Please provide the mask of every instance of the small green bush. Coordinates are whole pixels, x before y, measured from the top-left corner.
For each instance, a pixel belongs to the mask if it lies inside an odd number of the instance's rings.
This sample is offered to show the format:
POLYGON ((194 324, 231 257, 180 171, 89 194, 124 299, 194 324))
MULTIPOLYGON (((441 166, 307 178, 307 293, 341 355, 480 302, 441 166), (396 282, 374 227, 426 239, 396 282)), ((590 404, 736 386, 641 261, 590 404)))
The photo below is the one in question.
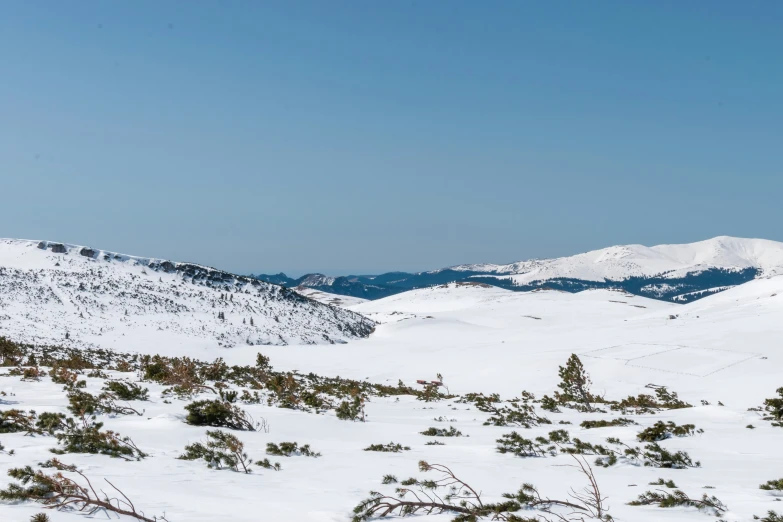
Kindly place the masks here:
POLYGON ((419 433, 426 436, 447 437, 459 437, 463 436, 462 432, 456 429, 452 425, 447 431, 447 429, 431 427, 424 431, 419 433))
POLYGON ((763 490, 772 491, 783 491, 783 478, 775 480, 770 480, 765 483, 760 485, 759 488, 763 490))
POLYGON ((652 426, 645 429, 637 434, 637 439, 641 442, 657 442, 673 437, 671 436, 681 437, 690 436, 696 433, 702 433, 704 430, 696 430, 695 425, 691 424, 677 425, 672 421, 666 422, 658 421, 652 426))
POLYGON ((295 456, 320 457, 321 453, 312 451, 308 443, 300 447, 297 442, 282 442, 278 444, 274 443, 268 443, 267 446, 266 453, 270 455, 290 457, 295 456))
POLYGON ((186 423, 197 426, 223 427, 236 430, 255 431, 255 424, 246 412, 237 406, 230 403, 218 400, 199 400, 184 407, 188 412, 186 419, 186 423))
POLYGON ((391 442, 387 444, 373 444, 368 447, 364 449, 364 451, 391 452, 398 453, 404 451, 409 451, 411 448, 407 446, 403 446, 400 444, 391 442))
POLYGON ((143 388, 136 383, 123 381, 114 380, 105 382, 103 389, 108 392, 114 395, 117 399, 125 401, 137 400, 140 401, 148 401, 148 388, 143 388))
POLYGON ((579 425, 583 428, 587 429, 608 427, 625 426, 639 424, 631 419, 621 417, 610 420, 585 420, 579 425))
POLYGON ((196 460, 201 459, 205 460, 209 468, 220 469, 226 467, 237 472, 250 473, 249 462, 247 454, 244 450, 244 445, 235 435, 219 430, 207 431, 207 440, 206 444, 196 443, 185 446, 185 453, 178 458, 182 460, 196 460))

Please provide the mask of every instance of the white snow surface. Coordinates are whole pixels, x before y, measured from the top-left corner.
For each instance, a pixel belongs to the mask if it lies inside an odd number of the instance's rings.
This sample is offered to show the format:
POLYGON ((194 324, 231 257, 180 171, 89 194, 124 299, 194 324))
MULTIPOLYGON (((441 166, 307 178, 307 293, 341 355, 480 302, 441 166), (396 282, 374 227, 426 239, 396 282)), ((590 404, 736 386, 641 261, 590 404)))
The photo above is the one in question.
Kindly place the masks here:
POLYGON ((168 350, 196 351, 230 347, 239 344, 271 344, 344 342, 356 336, 355 329, 371 330, 371 323, 358 314, 297 296, 274 285, 236 276, 198 265, 176 263, 93 250, 93 255, 88 257, 80 253, 84 247, 64 244, 65 253, 53 253, 53 243, 22 240, 0 239, 0 335, 35 344, 59 344, 111 348, 123 351, 135 351, 140 343, 168 350), (175 271, 174 267, 193 266, 192 272, 175 271), (219 311, 225 316, 225 321, 218 318, 219 311), (207 284, 209 276, 216 280, 207 284))
POLYGON ((293 288, 293 290, 302 295, 319 302, 343 308, 349 308, 369 301, 360 297, 347 296, 325 292, 312 288, 301 285, 293 288))
POLYGON ((739 269, 755 267, 760 269, 762 275, 783 274, 783 243, 764 239, 752 239, 721 236, 694 243, 651 246, 635 245, 615 246, 567 257, 548 259, 522 261, 505 265, 487 264, 457 265, 452 270, 492 272, 502 274, 513 274, 510 278, 519 284, 555 278, 573 278, 591 281, 620 280, 633 276, 651 276, 665 273, 669 277, 679 277, 687 273, 712 268, 739 269))
MULTIPOLYGON (((418 460, 444 464, 480 491, 485 502, 499 501, 503 492, 515 492, 523 482, 533 482, 546 497, 566 498, 570 488, 581 489, 585 484, 567 456, 524 459, 496 452, 496 439, 514 430, 530 440, 561 428, 585 441, 600 443, 612 436, 636 446, 635 433, 659 420, 694 424, 705 431, 693 437, 666 439, 659 444, 671 451, 686 451, 703 466, 684 470, 656 469, 622 464, 594 470, 614 520, 638 522, 679 522, 708 520, 694 508, 635 507, 627 505, 659 478, 670 479, 693 498, 706 493, 719 497, 730 509, 720 517, 729 522, 745 522, 772 509, 783 510, 772 493, 758 489, 759 484, 783 476, 783 432, 747 408, 758 406, 783 384, 783 322, 783 277, 764 277, 683 306, 613 291, 593 290, 574 294, 551 291, 523 293, 476 285, 453 284, 412 291, 350 307, 379 323, 371 337, 334 345, 250 346, 238 343, 231 350, 207 345, 194 353, 198 339, 168 346, 128 334, 121 348, 146 353, 190 354, 204 359, 224 357, 228 364, 252 364, 259 350, 270 357, 275 368, 362 379, 394 385, 399 378, 412 386, 417 379, 433 379, 440 372, 450 393, 496 392, 508 400, 524 390, 550 396, 558 384, 557 370, 573 352, 579 354, 593 380, 593 391, 614 400, 651 391, 646 384, 665 385, 695 407, 631 417, 642 425, 582 430, 581 420, 617 418, 618 413, 541 412, 555 423, 530 429, 481 425, 488 415, 453 400, 425 403, 406 397, 374 398, 367 404, 367 423, 341 421, 331 412, 319 415, 259 405, 242 405, 253 417, 269 422, 270 432, 236 432, 253 460, 263 459, 267 442, 295 441, 313 446, 323 457, 269 457, 282 463, 281 472, 257 468, 249 475, 207 468, 202 462, 176 460, 186 444, 204 440, 205 429, 183 423, 187 401, 161 398, 161 387, 149 382, 151 401, 134 403, 145 415, 101 418, 108 428, 129 436, 151 456, 139 462, 125 462, 98 455, 63 455, 97 481, 107 477, 148 514, 165 514, 170 522, 350 521, 352 508, 372 490, 392 493, 394 487, 381 484, 382 475, 429 477, 417 471, 418 460), (418 434, 431 426, 447 428, 451 425, 470 436, 442 439, 446 446, 425 446, 431 438, 418 434), (403 453, 362 452, 367 445, 392 441, 413 448, 403 453)), ((25 382, 16 377, 0 377, 1 407, 65 412, 66 402, 62 387, 45 378, 40 382, 25 382)), ((48 449, 56 445, 51 437, 28 437, 18 434, 0 434, 0 441, 16 455, 0 454, 0 469, 37 463, 50 457, 48 449)), ((0 521, 25 522, 41 508, 31 504, 0 504, 0 521)), ((36 324, 25 317, 26 307, 6 309, 2 332, 24 333, 14 324, 36 324)), ((49 513, 54 522, 76 522, 84 517, 76 513, 49 513)), ((97 393, 103 380, 88 377, 87 391, 97 393)), ((445 522, 452 516, 421 516, 422 521, 445 522)), ((52 258, 44 257, 35 269, 51 270, 52 258)), ((54 323, 41 313, 39 331, 54 323)), ((32 307, 44 297, 33 297, 23 306, 32 307)), ((135 375, 112 372, 112 376, 136 379, 135 375)), ((0 488, 11 481, 0 475, 0 488)), ((139 267, 125 267, 138 277, 139 267)))

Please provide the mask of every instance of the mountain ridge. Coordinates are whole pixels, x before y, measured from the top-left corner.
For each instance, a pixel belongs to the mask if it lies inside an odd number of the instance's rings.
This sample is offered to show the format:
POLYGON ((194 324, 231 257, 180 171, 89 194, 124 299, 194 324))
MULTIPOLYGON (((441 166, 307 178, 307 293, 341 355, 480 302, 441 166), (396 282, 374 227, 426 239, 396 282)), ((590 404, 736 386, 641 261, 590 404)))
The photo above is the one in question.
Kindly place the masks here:
POLYGON ((45 344, 122 347, 132 338, 163 344, 230 347, 239 344, 257 345, 314 344, 340 343, 367 336, 374 330, 374 323, 358 314, 310 299, 284 287, 202 265, 121 254, 78 245, 47 241, 0 239, 0 336, 8 336, 18 341, 45 344))
POLYGON ((783 243, 769 240, 720 236, 695 243, 658 245, 650 247, 638 244, 613 246, 565 257, 545 259, 534 259, 507 264, 465 264, 419 273, 391 272, 378 275, 352 275, 331 278, 322 274, 307 274, 297 279, 289 278, 283 274, 272 276, 261 274, 250 277, 277 282, 293 287, 308 287, 324 292, 368 299, 378 299, 404 291, 452 282, 470 280, 519 291, 550 288, 573 292, 591 288, 617 288, 639 295, 680 303, 690 302, 759 277, 783 273, 783 243))

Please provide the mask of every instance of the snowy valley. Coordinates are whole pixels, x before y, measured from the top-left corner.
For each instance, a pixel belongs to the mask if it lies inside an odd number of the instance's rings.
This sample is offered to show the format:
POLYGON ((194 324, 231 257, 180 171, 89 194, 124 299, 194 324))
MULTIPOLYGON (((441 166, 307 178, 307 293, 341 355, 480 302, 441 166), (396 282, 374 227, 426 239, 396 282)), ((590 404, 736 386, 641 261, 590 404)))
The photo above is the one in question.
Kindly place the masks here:
MULTIPOLYGON (((455 510, 418 510, 416 520, 447 522, 461 515, 459 502, 420 480, 438 478, 441 464, 474 489, 482 505, 516 502, 494 512, 474 513, 478 520, 599 521, 571 494, 589 486, 588 477, 572 465, 588 463, 603 498, 600 517, 637 522, 719 520, 748 522, 773 510, 783 516, 782 491, 774 486, 783 476, 783 429, 766 403, 783 384, 783 349, 780 345, 783 310, 783 277, 774 270, 779 260, 760 245, 752 255, 766 264, 758 278, 687 304, 651 299, 617 290, 594 289, 573 293, 551 290, 516 292, 478 282, 445 283, 366 302, 303 289, 308 298, 277 286, 201 267, 119 255, 60 244, 4 240, 0 241, 0 336, 14 342, 3 345, 1 388, 0 469, 31 467, 49 475, 57 470, 38 465, 53 457, 76 467, 97 486, 119 497, 103 479, 120 489, 148 519, 164 516, 167 521, 350 521, 356 515, 372 521, 384 512, 353 509, 375 491, 395 499, 395 487, 410 487, 405 502, 432 495, 437 505, 454 505, 455 510), (108 450, 82 451, 66 427, 21 429, 20 415, 35 410, 34 422, 56 412, 131 438, 136 449, 122 459, 108 450), (221 430, 241 440, 252 471, 210 458, 183 459, 187 447, 208 443, 207 431, 221 430), (201 401, 244 413, 249 425, 204 424, 192 406, 201 401), (560 385, 573 353, 590 379, 587 407, 560 385), (693 502, 663 509, 645 492, 668 495, 680 490, 693 502), (93 419, 77 407, 85 392, 101 403, 93 419), (532 483, 544 501, 536 502, 518 493, 524 483, 532 483), (148 393, 123 400, 113 389, 147 388, 148 393)), ((34 502, 1 502, 0 520, 26 522, 45 509, 34 502)), ((66 510, 45 510, 53 522, 78 521, 86 515, 66 510)), ((132 521, 135 517, 98 510, 92 517, 132 521)), ((690 269, 709 261, 682 254, 690 269)), ((632 267, 634 258, 625 251, 613 257, 632 267)), ((0 489, 19 482, 2 474, 0 489)), ((65 469, 65 476, 81 480, 74 470, 65 469)), ((677 270, 663 262, 656 270, 677 270)))

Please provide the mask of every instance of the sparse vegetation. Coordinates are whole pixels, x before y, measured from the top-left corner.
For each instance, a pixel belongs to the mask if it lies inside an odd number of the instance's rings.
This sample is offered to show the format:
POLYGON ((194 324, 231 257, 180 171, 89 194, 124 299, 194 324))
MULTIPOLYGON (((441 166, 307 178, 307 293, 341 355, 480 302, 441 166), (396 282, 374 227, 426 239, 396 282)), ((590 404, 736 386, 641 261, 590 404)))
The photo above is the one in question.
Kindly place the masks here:
POLYGON ((244 448, 244 444, 234 435, 220 430, 206 431, 207 439, 206 444, 198 443, 190 444, 185 447, 185 453, 178 458, 184 460, 194 460, 203 459, 209 468, 220 469, 227 468, 237 472, 250 473, 249 460, 244 448))
POLYGON ((391 452, 398 453, 404 451, 409 451, 411 448, 408 446, 403 446, 400 444, 391 442, 387 444, 373 444, 364 449, 364 451, 387 452, 391 452))
POLYGON ((778 397, 769 398, 764 400, 764 408, 767 414, 763 419, 771 421, 771 424, 776 427, 783 427, 783 387, 781 387, 776 390, 778 397))
POLYGON ((637 500, 628 503, 633 506, 654 505, 663 508, 669 508, 681 506, 694 507, 698 509, 714 515, 719 516, 727 510, 726 506, 716 497, 703 494, 701 499, 693 499, 680 490, 669 492, 660 490, 656 491, 648 491, 640 495, 637 500))
POLYGON ((105 391, 114 395, 113 396, 120 400, 127 401, 135 400, 142 401, 148 401, 148 389, 142 387, 135 383, 116 380, 106 381, 103 388, 105 391))
POLYGON ((502 494, 503 501, 496 503, 484 503, 480 492, 454 474, 449 467, 439 464, 430 464, 424 461, 419 462, 419 470, 424 473, 433 472, 438 477, 424 480, 412 478, 399 482, 394 475, 384 475, 382 484, 401 484, 395 490, 394 496, 374 491, 354 508, 353 522, 359 522, 395 515, 404 516, 420 514, 424 515, 446 513, 454 515, 453 522, 470 522, 485 518, 496 521, 515 522, 553 521, 572 522, 592 520, 608 522, 612 520, 604 504, 605 500, 601 493, 592 471, 585 461, 575 458, 578 468, 587 477, 589 485, 580 491, 572 491, 568 500, 558 500, 542 497, 533 484, 525 484, 515 493, 502 494), (523 518, 515 514, 522 510, 537 510, 536 518, 523 518), (569 514, 555 513, 552 508, 566 508, 569 514))
POLYGON ((463 436, 462 432, 458 430, 452 426, 450 426, 449 429, 431 427, 424 431, 419 433, 426 436, 443 437, 459 437, 463 436))
POLYGON ((266 453, 270 455, 290 457, 293 456, 320 457, 321 453, 313 451, 308 444, 303 445, 300 447, 297 442, 282 442, 278 444, 274 443, 267 443, 266 453))
POLYGON ((639 424, 631 419, 621 417, 610 420, 585 420, 579 425, 583 428, 588 429, 608 427, 625 426, 639 424))
POLYGON ((199 400, 184 407, 189 412, 185 420, 189 424, 199 426, 221 427, 238 430, 255 431, 256 427, 255 423, 249 415, 239 407, 228 402, 220 400, 199 400))
POLYGON ((693 424, 676 425, 673 421, 666 422, 658 421, 654 425, 643 430, 637 434, 637 439, 641 442, 658 442, 672 437, 673 436, 680 437, 691 436, 695 433, 702 433, 704 430, 697 430, 693 424))
POLYGON ((555 399, 561 405, 577 408, 577 409, 588 412, 594 411, 590 402, 596 402, 596 398, 590 393, 590 388, 592 384, 589 374, 585 370, 581 361, 576 354, 572 354, 569 358, 565 366, 559 367, 558 374, 561 380, 557 387, 562 391, 555 393, 555 399))
POLYGON ((65 510, 73 509, 91 515, 99 511, 110 512, 131 517, 144 522, 157 522, 166 521, 165 516, 149 518, 137 510, 134 505, 123 492, 106 479, 106 483, 120 496, 113 498, 101 490, 100 496, 89 479, 74 466, 63 464, 55 458, 46 462, 43 467, 56 469, 55 473, 47 474, 40 470, 33 470, 31 466, 10 469, 7 474, 20 483, 10 483, 7 488, 0 491, 0 500, 7 502, 36 502, 42 504, 48 509, 65 510), (63 471, 78 475, 82 483, 63 475, 63 471))
POLYGON ((77 453, 101 454, 116 458, 120 458, 127 461, 138 460, 144 458, 148 455, 141 451, 129 437, 123 436, 111 430, 100 431, 104 424, 91 422, 84 424, 79 424, 72 418, 68 418, 63 422, 62 430, 54 434, 61 446, 51 450, 54 454, 77 453))
POLYGON ((759 488, 763 490, 772 491, 783 491, 783 478, 775 480, 770 480, 765 483, 760 485, 759 488))
POLYGON ((472 402, 478 411, 492 414, 484 423, 484 425, 503 426, 513 426, 529 428, 543 424, 551 424, 550 420, 537 414, 533 405, 535 398, 533 394, 523 391, 520 398, 515 398, 503 403, 497 394, 486 396, 482 394, 468 394, 459 402, 472 402))

